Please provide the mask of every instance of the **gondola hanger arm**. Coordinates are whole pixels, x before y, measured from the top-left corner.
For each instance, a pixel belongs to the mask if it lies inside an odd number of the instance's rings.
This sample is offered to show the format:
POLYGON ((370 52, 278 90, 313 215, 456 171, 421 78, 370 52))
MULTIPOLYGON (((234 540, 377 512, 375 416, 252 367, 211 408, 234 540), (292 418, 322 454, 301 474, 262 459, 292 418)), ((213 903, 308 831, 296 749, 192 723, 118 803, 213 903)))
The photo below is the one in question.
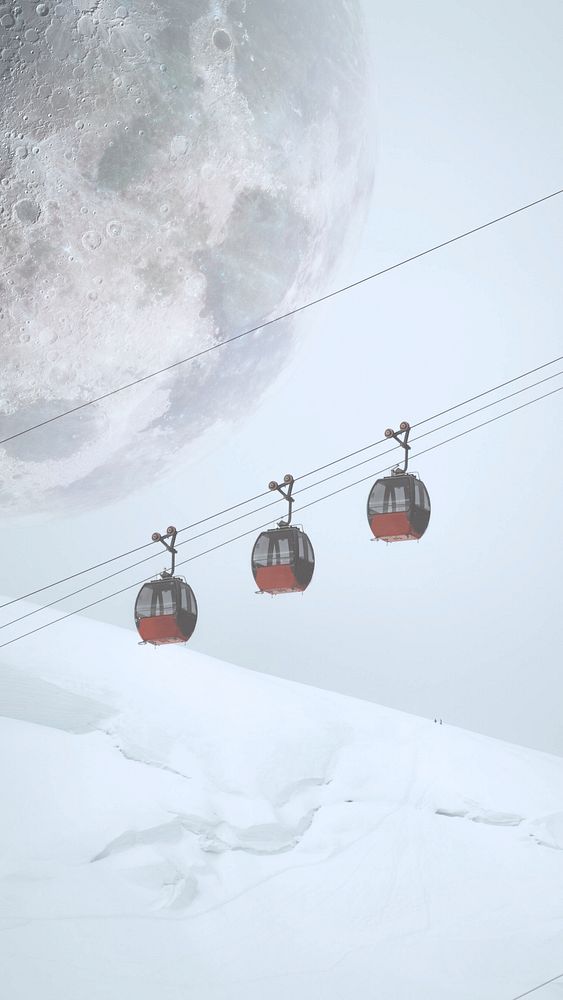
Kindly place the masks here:
POLYGON ((155 542, 160 541, 166 549, 171 555, 171 568, 170 572, 165 570, 161 575, 163 578, 168 577, 173 577, 175 570, 175 563, 177 552, 175 545, 177 530, 174 526, 169 526, 164 535, 159 532, 154 532, 151 539, 155 542), (170 542, 166 540, 170 538, 170 542))
POLYGON ((399 466, 393 468, 392 473, 394 475, 406 474, 408 467, 410 446, 408 443, 408 439, 411 428, 409 422, 403 421, 400 425, 399 431, 396 431, 391 428, 387 428, 384 433, 385 438, 394 438, 404 450, 404 464, 402 468, 399 466))
POLYGON ((285 474, 283 482, 283 486, 279 484, 274 480, 270 481, 269 486, 270 490, 279 492, 283 498, 287 500, 289 506, 287 519, 278 522, 278 527, 281 528, 289 527, 291 525, 293 501, 292 493, 294 482, 294 477, 290 474, 285 474))

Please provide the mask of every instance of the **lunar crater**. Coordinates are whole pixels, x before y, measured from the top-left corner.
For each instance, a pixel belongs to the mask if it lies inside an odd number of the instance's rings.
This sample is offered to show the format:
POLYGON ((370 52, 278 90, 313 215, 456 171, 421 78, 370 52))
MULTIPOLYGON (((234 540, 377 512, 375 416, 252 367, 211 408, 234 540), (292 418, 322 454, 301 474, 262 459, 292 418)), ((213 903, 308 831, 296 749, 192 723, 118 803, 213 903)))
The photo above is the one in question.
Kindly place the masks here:
POLYGON ((220 51, 225 52, 229 51, 232 46, 232 40, 229 34, 223 29, 217 29, 213 35, 213 40, 214 44, 220 51))

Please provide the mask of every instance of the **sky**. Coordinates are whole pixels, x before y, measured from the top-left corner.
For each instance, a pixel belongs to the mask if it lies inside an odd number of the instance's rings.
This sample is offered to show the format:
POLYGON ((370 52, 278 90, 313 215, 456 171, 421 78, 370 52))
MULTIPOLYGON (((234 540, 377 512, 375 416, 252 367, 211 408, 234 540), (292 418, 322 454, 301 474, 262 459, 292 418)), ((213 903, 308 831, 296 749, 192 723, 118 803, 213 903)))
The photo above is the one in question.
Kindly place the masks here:
MULTIPOLYGON (((303 512, 303 524, 314 545, 318 566, 307 594, 274 599, 256 595, 250 568, 251 536, 186 566, 201 612, 191 647, 237 664, 344 693, 562 755, 560 650, 562 637, 560 499, 563 475, 556 456, 563 398, 557 395, 411 462, 430 490, 433 517, 421 543, 387 546, 371 541, 364 510, 370 482, 303 512)), ((236 424, 220 424, 163 476, 114 505, 69 518, 9 520, 0 579, 1 591, 16 595, 145 541, 171 523, 182 526, 266 489, 269 479, 304 472, 382 437, 385 427, 419 420, 562 354, 560 265, 563 199, 554 200, 306 312, 297 323, 298 341, 278 379, 260 395, 240 386, 249 397, 248 416, 236 424)), ((563 79, 560 51, 563 11, 557 2, 445 4, 365 5, 366 30, 373 59, 373 113, 367 124, 377 148, 373 196, 364 227, 327 283, 329 289, 366 275, 561 187, 563 173, 563 122, 558 108, 563 79)), ((132 624, 133 591, 88 612, 94 617, 120 624, 132 624)), ((263 522, 261 514, 209 540, 209 544, 263 522)), ((115 588, 144 577, 142 567, 116 579, 115 588)), ((101 589, 66 603, 69 610, 105 592, 101 589)), ((382 469, 389 460, 379 459, 351 479, 382 469)), ((157 668, 166 650, 145 650, 157 668)), ((275 332, 262 333, 264 353, 275 332)), ((40 635, 26 639, 32 656, 40 635)), ((204 538, 182 552, 208 547, 204 538)))

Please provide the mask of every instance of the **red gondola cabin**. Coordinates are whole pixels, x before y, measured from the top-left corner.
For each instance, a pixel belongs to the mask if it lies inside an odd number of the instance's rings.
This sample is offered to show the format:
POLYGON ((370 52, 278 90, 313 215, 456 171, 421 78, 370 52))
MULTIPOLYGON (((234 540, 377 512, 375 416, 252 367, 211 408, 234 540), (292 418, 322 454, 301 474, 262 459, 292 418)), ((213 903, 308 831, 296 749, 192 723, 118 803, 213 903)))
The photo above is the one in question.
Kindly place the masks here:
POLYGON ((191 587, 180 577, 166 577, 145 583, 138 594, 134 611, 136 627, 143 642, 155 645, 186 643, 194 632, 197 619, 197 603, 191 587))
POLYGON ((415 475, 400 471, 392 475, 378 480, 372 486, 367 505, 367 515, 371 530, 376 539, 391 542, 420 539, 426 530, 430 519, 430 499, 425 486, 415 475))
POLYGON ((253 548, 251 564, 254 578, 260 592, 275 594, 298 592, 303 592, 311 581, 314 569, 314 553, 310 540, 303 530, 293 526, 287 526, 266 531, 260 534, 253 548))

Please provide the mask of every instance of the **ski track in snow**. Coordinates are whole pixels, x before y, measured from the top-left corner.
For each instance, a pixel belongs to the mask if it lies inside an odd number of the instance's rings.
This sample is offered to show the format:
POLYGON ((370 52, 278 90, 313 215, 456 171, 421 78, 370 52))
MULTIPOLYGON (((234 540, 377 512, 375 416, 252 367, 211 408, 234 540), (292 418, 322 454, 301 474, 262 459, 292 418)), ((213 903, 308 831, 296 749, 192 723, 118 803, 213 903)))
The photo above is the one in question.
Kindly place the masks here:
MULTIPOLYGON (((547 978, 563 951, 563 760, 372 705, 232 667, 188 651, 166 650, 155 668, 129 632, 86 620, 71 620, 65 646, 47 633, 40 642, 9 646, 0 666, 0 737, 3 822, 0 832, 0 948, 9 1000, 54 1000, 75 995, 84 1000, 186 1000, 255 1000, 370 999, 504 1000, 547 978)), ((562 995, 558 983, 541 995, 562 995)))

